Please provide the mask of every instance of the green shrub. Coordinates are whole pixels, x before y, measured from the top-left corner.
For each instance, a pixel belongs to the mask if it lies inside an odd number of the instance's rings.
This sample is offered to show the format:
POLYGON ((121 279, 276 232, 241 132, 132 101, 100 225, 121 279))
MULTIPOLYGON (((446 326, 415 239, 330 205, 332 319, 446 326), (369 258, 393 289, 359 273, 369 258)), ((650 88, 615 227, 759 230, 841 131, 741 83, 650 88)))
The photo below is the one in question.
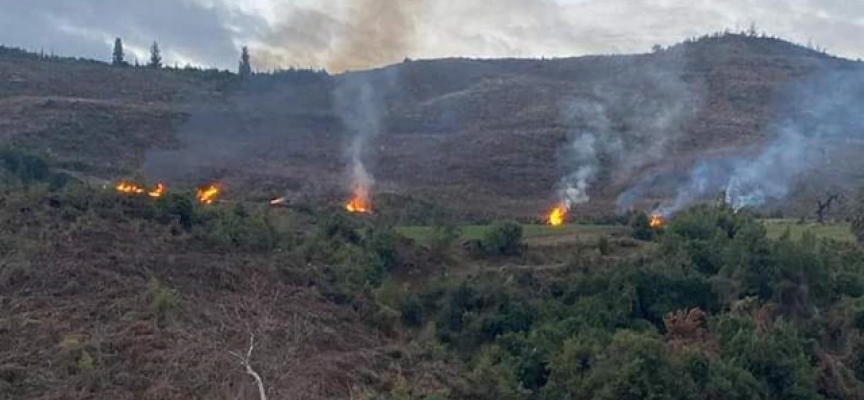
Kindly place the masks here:
POLYGON ((423 307, 420 298, 415 295, 409 295, 402 304, 401 311, 402 321, 405 326, 414 327, 422 326, 423 318, 423 307))
POLYGON ((451 224, 440 224, 433 227, 432 235, 430 239, 429 249, 435 258, 443 259, 447 252, 461 235, 461 230, 458 226, 451 224))
POLYGON ((68 175, 56 173, 52 171, 47 161, 41 157, 10 147, 0 148, 0 165, 23 184, 44 183, 48 185, 51 190, 56 190, 62 188, 71 180, 68 175))
POLYGON ((631 227, 631 234, 634 239, 644 241, 649 241, 653 239, 655 235, 655 230, 650 227, 650 219, 646 213, 637 213, 632 216, 628 225, 631 227))
POLYGON ((856 218, 852 220, 851 229, 853 234, 856 238, 859 243, 864 244, 864 215, 856 218))
POLYGON ((148 282, 148 291, 151 302, 151 307, 157 319, 158 325, 163 325, 167 323, 173 315, 179 305, 179 299, 176 291, 166 287, 155 277, 151 277, 148 282))
POLYGON ((604 236, 599 239, 597 246, 598 251, 601 255, 606 256, 610 255, 611 253, 611 246, 609 241, 607 237, 604 236))
POLYGON ((523 230, 521 225, 514 221, 498 221, 491 226, 484 235, 482 241, 483 250, 488 254, 495 255, 515 255, 520 254, 522 247, 522 240, 523 230))
POLYGON ((249 214, 243 207, 239 205, 233 209, 229 211, 219 209, 211 211, 204 219, 203 223, 195 231, 197 237, 212 245, 229 249, 239 249, 247 251, 271 251, 280 243, 280 234, 265 216, 249 214))

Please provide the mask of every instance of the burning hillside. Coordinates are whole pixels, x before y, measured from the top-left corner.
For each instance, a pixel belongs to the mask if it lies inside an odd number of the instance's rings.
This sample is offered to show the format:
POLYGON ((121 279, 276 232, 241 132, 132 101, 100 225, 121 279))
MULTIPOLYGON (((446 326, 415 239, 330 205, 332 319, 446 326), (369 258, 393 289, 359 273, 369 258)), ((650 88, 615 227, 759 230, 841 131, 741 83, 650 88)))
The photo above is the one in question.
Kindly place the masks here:
POLYGON ((210 205, 217 201, 220 196, 222 192, 221 186, 213 182, 212 184, 200 187, 198 189, 196 193, 196 198, 199 203, 205 205, 210 205))
POLYGON ((166 192, 167 188, 162 182, 158 182, 153 188, 148 190, 138 184, 128 181, 119 181, 114 188, 116 192, 128 195, 146 195, 152 198, 161 198, 166 192))
POLYGON ((354 188, 353 197, 346 203, 345 208, 349 213, 368 214, 372 214, 372 206, 369 194, 368 189, 359 185, 354 188))
POLYGON ((566 222, 568 211, 566 204, 560 203, 550 212, 547 218, 547 224, 554 227, 561 226, 566 222))

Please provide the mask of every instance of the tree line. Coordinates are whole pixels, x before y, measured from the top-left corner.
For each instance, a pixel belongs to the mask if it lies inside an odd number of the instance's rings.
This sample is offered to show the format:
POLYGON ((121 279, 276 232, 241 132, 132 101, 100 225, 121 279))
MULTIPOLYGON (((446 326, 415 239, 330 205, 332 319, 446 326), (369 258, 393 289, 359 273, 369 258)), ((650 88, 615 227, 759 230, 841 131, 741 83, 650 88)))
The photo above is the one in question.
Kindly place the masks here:
MULTIPOLYGON (((112 65, 117 66, 130 66, 129 62, 125 59, 125 53, 122 39, 118 37, 115 41, 112 54, 112 65)), ((238 74, 242 77, 252 76, 251 58, 247 46, 242 47, 238 70, 238 74)), ((150 57, 146 66, 151 68, 158 69, 163 68, 163 60, 160 47, 155 40, 150 47, 150 57)), ((138 66, 137 59, 134 63, 138 66)))

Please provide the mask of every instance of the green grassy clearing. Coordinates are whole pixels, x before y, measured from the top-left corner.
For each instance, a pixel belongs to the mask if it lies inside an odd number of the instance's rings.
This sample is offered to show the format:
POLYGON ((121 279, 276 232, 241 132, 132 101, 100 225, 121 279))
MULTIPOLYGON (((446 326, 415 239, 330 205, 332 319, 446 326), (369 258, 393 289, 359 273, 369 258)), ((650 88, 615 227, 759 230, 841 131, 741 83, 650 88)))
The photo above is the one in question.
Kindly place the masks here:
MULTIPOLYGON (((611 232, 621 227, 593 225, 568 225, 560 227, 553 227, 545 225, 523 225, 523 238, 536 238, 562 236, 581 234, 599 234, 611 232)), ((434 234, 434 228, 425 226, 404 226, 395 228, 399 234, 414 240, 419 243, 425 244, 430 242, 434 234)), ((482 225, 468 225, 461 227, 460 240, 472 240, 481 239, 490 226, 482 225)))
POLYGON ((800 225, 797 220, 783 219, 785 220, 763 220, 770 238, 776 239, 785 233, 788 228, 793 239, 800 238, 803 233, 808 231, 812 231, 820 238, 834 239, 840 241, 855 241, 855 237, 852 234, 848 223, 827 224, 823 225, 808 222, 800 225))

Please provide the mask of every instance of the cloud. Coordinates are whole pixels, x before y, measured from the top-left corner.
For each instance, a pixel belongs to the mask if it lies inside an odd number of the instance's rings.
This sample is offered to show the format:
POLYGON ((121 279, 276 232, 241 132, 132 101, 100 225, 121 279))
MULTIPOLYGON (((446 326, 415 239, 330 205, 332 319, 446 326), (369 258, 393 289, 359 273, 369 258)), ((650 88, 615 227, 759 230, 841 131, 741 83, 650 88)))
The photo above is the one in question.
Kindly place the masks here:
POLYGON ((134 49, 146 49, 151 41, 158 40, 165 51, 167 63, 184 62, 235 69, 238 49, 246 43, 253 49, 253 60, 259 68, 289 67, 327 67, 336 71, 371 67, 401 61, 403 57, 428 58, 451 56, 493 57, 529 57, 642 52, 657 44, 671 44, 681 39, 727 28, 746 29, 751 23, 768 32, 803 43, 811 40, 841 56, 862 57, 857 38, 864 24, 864 3, 841 0, 696 0, 685 2, 666 0, 372 0, 254 0, 242 2, 217 0, 6 0, 0 18, 0 43, 106 60, 110 58, 110 40, 119 35, 134 49))

